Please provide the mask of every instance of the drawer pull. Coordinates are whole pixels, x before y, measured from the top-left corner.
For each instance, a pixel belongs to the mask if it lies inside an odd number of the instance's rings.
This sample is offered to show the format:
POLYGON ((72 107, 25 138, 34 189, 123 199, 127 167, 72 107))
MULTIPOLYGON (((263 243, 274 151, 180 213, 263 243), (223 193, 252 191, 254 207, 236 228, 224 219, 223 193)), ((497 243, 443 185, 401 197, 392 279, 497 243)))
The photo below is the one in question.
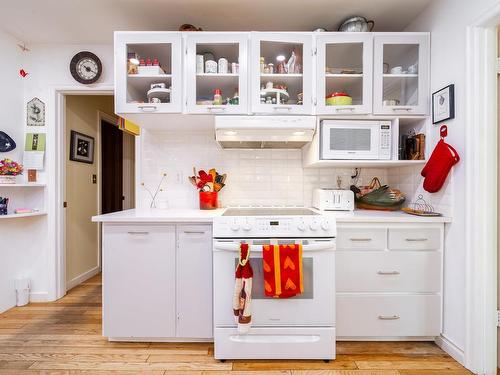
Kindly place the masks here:
POLYGON ((147 231, 128 231, 127 233, 131 235, 147 235, 150 233, 147 231))
POLYGON ((377 274, 382 275, 398 275, 401 273, 398 271, 377 271, 377 274))
POLYGON ((428 240, 427 238, 406 238, 406 241, 409 242, 424 242, 428 240))
POLYGON ((396 320, 400 319, 400 316, 396 315, 380 315, 379 314, 378 319, 383 320, 396 320))
POLYGON ((369 242, 373 240, 370 238, 350 238, 350 241, 355 242, 369 242))
POLYGON ((184 231, 185 234, 205 234, 205 232, 203 231, 184 231))
POLYGON ((151 105, 142 105, 137 107, 144 112, 153 112, 157 111, 157 106, 151 105))

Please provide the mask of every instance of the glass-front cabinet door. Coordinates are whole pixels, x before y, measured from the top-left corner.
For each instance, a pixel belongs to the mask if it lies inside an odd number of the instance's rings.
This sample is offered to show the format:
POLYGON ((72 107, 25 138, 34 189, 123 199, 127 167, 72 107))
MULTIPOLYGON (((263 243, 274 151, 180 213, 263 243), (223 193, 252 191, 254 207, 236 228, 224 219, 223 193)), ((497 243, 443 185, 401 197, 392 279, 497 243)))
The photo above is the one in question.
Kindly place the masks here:
POLYGON ((115 109, 117 113, 170 113, 182 111, 181 33, 175 32, 116 32, 115 37, 115 109))
POLYGON ((312 89, 313 85, 312 64, 313 51, 312 46, 312 33, 294 33, 252 32, 251 37, 251 106, 253 113, 277 114, 281 115, 292 114, 312 114, 312 89))
POLYGON ((248 53, 249 33, 202 32, 204 33, 186 33, 187 58, 186 65, 186 78, 187 82, 186 93, 186 112, 191 113, 237 114, 248 113, 248 53))
POLYGON ((375 35, 374 40, 374 113, 399 115, 414 114, 427 114, 429 105, 429 63, 430 59, 429 42, 429 35, 425 33, 389 35, 375 35))
POLYGON ((372 113, 372 93, 373 35, 366 33, 320 33, 316 36, 317 56, 317 72, 316 113, 321 114, 338 114, 343 115, 372 113))

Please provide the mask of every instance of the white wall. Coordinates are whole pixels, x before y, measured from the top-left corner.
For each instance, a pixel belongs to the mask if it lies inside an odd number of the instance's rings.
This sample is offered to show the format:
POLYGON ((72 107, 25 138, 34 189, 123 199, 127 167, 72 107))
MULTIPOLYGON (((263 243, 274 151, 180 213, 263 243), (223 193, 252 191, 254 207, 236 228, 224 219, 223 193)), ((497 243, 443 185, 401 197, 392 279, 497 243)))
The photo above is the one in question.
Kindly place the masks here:
MULTIPOLYGON (((47 230, 46 219, 42 217, 22 219, 4 219, 0 221, 0 236, 2 240, 0 244, 0 312, 5 310, 15 305, 14 279, 18 277, 30 276, 36 273, 36 269, 44 257, 45 243, 33 240, 34 238, 43 239, 47 230)), ((22 151, 24 147, 24 129, 25 120, 23 114, 23 78, 19 76, 19 71, 24 65, 25 57, 17 46, 18 41, 6 34, 0 31, 0 54, 2 58, 0 73, 1 88, 0 93, 0 129, 10 135, 16 141, 18 148, 8 153, 0 153, 0 159, 7 157, 17 161, 22 161, 22 151)), ((12 198, 11 205, 24 201, 23 197, 26 192, 21 191, 17 188, 10 188, 0 187, 0 196, 8 196, 12 198)), ((44 291, 44 281, 34 280, 33 287, 35 291, 44 291)), ((34 193, 40 195, 44 192, 34 193)))
MULTIPOLYGON (((459 348, 463 350, 465 342, 465 197, 465 160, 468 156, 465 147, 465 133, 466 126, 480 126, 480 124, 470 124, 466 123, 465 110, 468 100, 465 90, 466 76, 466 27, 498 1, 492 0, 478 0, 474 1, 464 0, 434 0, 407 29, 407 31, 431 31, 431 91, 433 92, 451 83, 455 84, 456 118, 447 122, 449 135, 447 141, 455 147, 463 160, 453 170, 453 184, 448 184, 446 188, 455 190, 450 195, 453 220, 446 233, 444 283, 444 336, 459 348)), ((431 141, 434 145, 439 138, 439 126, 434 126, 431 141)))
MULTIPOLYGON (((221 173, 227 173, 226 187, 221 191, 220 200, 224 206, 272 205, 311 206, 312 190, 317 187, 326 188, 337 188, 337 175, 342 176, 343 188, 348 188, 351 182, 350 177, 353 170, 349 168, 339 169, 323 168, 325 169, 302 168, 302 150, 265 149, 261 150, 235 150, 221 149, 215 141, 213 132, 196 133, 155 132, 143 130, 141 137, 142 154, 139 179, 150 189, 155 189, 161 178, 162 173, 167 173, 167 180, 164 186, 164 191, 159 194, 157 201, 159 207, 189 207, 196 208, 198 204, 197 190, 188 182, 188 176, 192 174, 193 166, 206 171, 213 167, 221 173)), ((384 183, 387 179, 387 169, 362 169, 360 183, 368 184, 373 176, 378 176, 384 183)), ((139 207, 149 207, 150 201, 149 194, 141 187, 139 193, 139 207)))

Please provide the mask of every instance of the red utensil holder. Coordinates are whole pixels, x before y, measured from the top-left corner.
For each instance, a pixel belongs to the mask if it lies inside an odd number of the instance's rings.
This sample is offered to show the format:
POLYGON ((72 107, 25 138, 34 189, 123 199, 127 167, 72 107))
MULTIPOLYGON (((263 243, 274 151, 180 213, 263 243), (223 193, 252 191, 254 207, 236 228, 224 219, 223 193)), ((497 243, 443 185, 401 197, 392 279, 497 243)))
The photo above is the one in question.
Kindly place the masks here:
POLYGON ((203 210, 210 210, 217 209, 218 203, 218 192, 206 192, 200 191, 199 193, 200 209, 203 210))

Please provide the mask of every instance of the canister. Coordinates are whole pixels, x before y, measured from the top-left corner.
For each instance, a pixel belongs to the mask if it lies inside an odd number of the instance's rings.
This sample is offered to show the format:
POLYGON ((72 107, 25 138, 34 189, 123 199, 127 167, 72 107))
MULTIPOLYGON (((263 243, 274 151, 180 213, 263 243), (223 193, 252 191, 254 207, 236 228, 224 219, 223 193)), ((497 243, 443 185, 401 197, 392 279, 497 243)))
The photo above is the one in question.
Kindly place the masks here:
POLYGON ((218 61, 218 73, 221 74, 227 74, 228 72, 228 61, 225 57, 221 57, 218 61))
POLYGON ((210 73, 214 74, 217 73, 217 62, 213 60, 209 60, 205 61, 205 73, 210 73))
POLYGON ((197 53, 196 58, 196 73, 199 74, 203 74, 204 72, 204 59, 203 55, 198 55, 197 53))

